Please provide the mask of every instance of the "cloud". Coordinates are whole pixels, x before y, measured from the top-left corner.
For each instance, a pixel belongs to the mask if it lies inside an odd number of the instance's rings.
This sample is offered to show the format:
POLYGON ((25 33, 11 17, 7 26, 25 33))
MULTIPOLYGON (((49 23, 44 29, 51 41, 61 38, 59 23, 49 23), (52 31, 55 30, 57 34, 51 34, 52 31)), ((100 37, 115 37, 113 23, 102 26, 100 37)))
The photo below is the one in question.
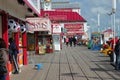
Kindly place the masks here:
POLYGON ((120 24, 120 19, 116 19, 116 24, 120 24))
POLYGON ((109 12, 110 11, 108 11, 102 7, 95 7, 91 9, 91 12, 95 14, 99 12, 101 14, 105 14, 109 12))
POLYGON ((111 5, 111 3, 112 5, 111 0, 93 0, 91 1, 94 5, 98 6, 103 5, 107 6, 105 5, 111 5))
POLYGON ((117 1, 120 3, 120 0, 117 1))
POLYGON ((91 21, 95 23, 97 23, 97 21, 93 18, 91 18, 91 21))

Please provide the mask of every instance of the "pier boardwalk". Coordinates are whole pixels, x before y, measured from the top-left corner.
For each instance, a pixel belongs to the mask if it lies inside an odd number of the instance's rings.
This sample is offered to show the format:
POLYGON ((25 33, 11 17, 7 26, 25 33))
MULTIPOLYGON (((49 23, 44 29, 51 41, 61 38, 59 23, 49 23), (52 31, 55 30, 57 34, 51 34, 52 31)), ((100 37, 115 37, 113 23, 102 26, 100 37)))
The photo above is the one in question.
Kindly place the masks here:
POLYGON ((63 45, 63 49, 61 51, 53 53, 42 55, 35 55, 33 59, 34 59, 34 63, 39 63, 43 64, 43 68, 42 68, 39 70, 34 69, 34 65, 33 63, 27 65, 22 67, 21 69, 22 71, 18 74, 11 74, 11 79, 9 80, 120 80, 120 72, 113 69, 115 68, 111 65, 110 66, 109 57, 107 56, 102 55, 104 54, 97 52, 99 51, 92 51, 88 49, 84 46, 70 47, 65 46, 67 45, 63 45))

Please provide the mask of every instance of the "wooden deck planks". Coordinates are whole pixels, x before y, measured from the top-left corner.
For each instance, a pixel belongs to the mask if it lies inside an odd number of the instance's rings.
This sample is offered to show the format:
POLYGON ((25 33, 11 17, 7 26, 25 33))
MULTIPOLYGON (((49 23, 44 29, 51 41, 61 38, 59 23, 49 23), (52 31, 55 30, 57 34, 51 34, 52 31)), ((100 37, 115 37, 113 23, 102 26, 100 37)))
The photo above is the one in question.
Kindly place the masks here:
POLYGON ((85 48, 87 47, 80 47, 82 46, 74 47, 68 47, 64 46, 62 50, 60 52, 56 52, 52 54, 38 55, 37 54, 34 58, 34 64, 32 64, 22 67, 22 73, 21 71, 20 75, 15 75, 11 76, 11 80, 45 80, 120 80, 120 75, 119 71, 116 71, 112 69, 114 68, 110 65, 109 61, 109 57, 105 56, 102 54, 96 51, 92 51, 85 48), (36 70, 33 69, 35 63, 36 64, 39 63, 40 63, 44 65, 44 66, 40 71, 36 70))
POLYGON ((71 75, 71 74, 68 63, 65 51, 64 50, 61 52, 60 63, 60 80, 73 80, 72 76, 71 75))
POLYGON ((46 80, 48 75, 49 70, 51 63, 52 59, 53 59, 55 54, 51 54, 50 56, 50 54, 46 54, 46 55, 40 55, 36 56, 39 58, 36 58, 36 63, 40 63, 43 64, 43 67, 35 77, 33 80, 46 80), (41 57, 42 56, 42 59, 38 57, 41 57))
POLYGON ((48 80, 59 80, 59 61, 60 53, 58 53, 56 52, 54 57, 52 61, 51 62, 50 68, 48 74, 47 78, 45 79, 48 80))
POLYGON ((69 54, 68 55, 66 51, 66 53, 67 59, 68 57, 68 62, 70 67, 73 78, 73 80, 87 80, 87 79, 81 69, 80 67, 79 69, 79 63, 78 65, 72 54, 73 53, 75 53, 70 50, 69 54))

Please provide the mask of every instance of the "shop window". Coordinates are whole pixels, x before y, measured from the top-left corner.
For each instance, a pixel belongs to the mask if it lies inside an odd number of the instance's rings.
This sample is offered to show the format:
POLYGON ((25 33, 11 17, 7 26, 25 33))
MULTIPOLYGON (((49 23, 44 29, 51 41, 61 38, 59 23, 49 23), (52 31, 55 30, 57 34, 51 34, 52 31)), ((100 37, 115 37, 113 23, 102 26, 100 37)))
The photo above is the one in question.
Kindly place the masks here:
POLYGON ((30 51, 34 51, 35 49, 35 41, 34 34, 27 34, 27 50, 30 51))

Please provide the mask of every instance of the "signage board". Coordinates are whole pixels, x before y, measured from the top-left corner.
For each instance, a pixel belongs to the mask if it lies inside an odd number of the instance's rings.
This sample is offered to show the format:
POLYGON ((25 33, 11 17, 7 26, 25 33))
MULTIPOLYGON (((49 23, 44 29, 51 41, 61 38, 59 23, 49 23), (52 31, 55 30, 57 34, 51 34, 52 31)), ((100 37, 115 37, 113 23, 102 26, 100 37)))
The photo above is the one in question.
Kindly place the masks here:
POLYGON ((27 29, 30 29, 32 31, 50 31, 51 33, 51 23, 49 19, 47 18, 28 18, 26 19, 28 23, 27 24, 27 29))
POLYGON ((64 28, 69 29, 79 29, 83 28, 83 24, 64 24, 64 28))
POLYGON ((64 28, 66 29, 68 34, 84 34, 84 29, 83 24, 75 23, 77 24, 64 24, 64 28))
POLYGON ((52 24, 53 32, 54 33, 61 33, 61 25, 58 23, 54 24, 52 24))
POLYGON ((48 17, 52 20, 67 20, 67 16, 65 15, 51 15, 48 17))

